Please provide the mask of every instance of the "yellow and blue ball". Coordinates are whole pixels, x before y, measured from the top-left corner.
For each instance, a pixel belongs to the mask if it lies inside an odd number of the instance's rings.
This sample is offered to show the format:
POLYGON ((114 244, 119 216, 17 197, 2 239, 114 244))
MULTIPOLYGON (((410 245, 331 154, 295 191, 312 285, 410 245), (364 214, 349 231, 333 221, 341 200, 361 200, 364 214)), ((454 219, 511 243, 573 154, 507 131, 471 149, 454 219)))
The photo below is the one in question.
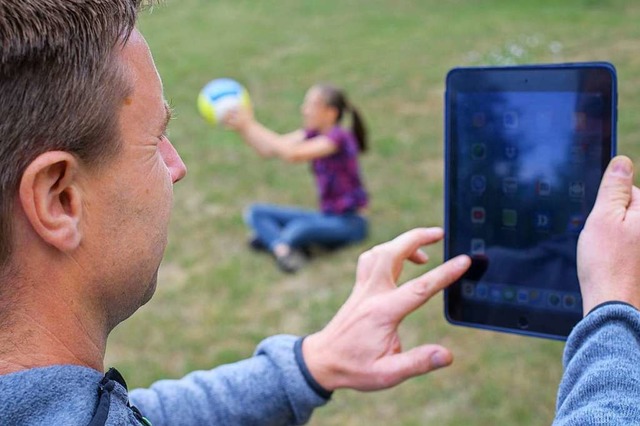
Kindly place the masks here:
POLYGON ((206 84, 200 92, 197 101, 198 111, 206 121, 215 126, 221 121, 229 110, 239 107, 251 107, 251 101, 248 92, 241 84, 234 80, 229 78, 221 78, 213 80, 206 84))

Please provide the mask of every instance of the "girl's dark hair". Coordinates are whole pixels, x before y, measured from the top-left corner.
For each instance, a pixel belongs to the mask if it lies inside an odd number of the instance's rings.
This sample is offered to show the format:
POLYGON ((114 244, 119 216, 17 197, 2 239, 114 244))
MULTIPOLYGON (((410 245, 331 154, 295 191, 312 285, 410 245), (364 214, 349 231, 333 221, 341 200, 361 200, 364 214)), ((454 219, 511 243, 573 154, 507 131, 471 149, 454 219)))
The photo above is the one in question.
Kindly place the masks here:
POLYGON ((354 106, 354 105, 349 102, 344 91, 328 84, 320 84, 313 86, 321 91, 323 97, 327 105, 333 107, 338 111, 337 122, 341 121, 345 112, 350 112, 352 116, 352 120, 351 129, 357 139, 359 150, 361 153, 366 151, 368 146, 367 139, 367 131, 362 116, 354 106))

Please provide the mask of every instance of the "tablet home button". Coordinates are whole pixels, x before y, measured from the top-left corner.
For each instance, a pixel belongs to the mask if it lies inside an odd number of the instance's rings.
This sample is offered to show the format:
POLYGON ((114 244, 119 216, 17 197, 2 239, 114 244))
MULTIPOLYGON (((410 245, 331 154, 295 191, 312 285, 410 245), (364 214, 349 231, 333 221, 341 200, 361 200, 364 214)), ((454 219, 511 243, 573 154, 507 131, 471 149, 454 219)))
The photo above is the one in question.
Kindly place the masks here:
POLYGON ((526 317, 519 317, 518 322, 518 327, 522 329, 527 329, 529 325, 529 323, 526 317))

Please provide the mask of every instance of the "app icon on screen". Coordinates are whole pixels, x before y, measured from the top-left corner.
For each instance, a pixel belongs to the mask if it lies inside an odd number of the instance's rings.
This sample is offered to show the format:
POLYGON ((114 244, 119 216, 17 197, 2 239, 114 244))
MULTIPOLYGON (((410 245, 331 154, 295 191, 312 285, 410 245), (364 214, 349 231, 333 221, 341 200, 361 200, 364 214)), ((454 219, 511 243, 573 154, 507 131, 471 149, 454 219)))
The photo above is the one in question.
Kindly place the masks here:
POLYGON ((575 200, 583 200, 585 196, 585 186, 584 182, 578 181, 574 182, 571 182, 569 186, 569 197, 575 200))
POLYGON ((518 127, 518 116, 517 112, 513 111, 508 111, 503 114, 503 125, 505 129, 511 129, 509 130, 517 129, 518 127))
POLYGON ((503 292, 503 297, 505 301, 510 302, 514 302, 516 299, 516 292, 514 288, 512 287, 506 287, 503 292))
POLYGON ((485 299, 488 297, 489 289, 487 285, 488 284, 478 283, 476 286, 476 296, 480 299, 485 299))
POLYGON ((529 291, 528 291, 524 289, 519 289, 517 292, 517 302, 523 304, 525 304, 529 302, 529 291))
POLYGON ((485 158, 486 156, 486 145, 482 143, 476 143, 471 146, 472 152, 472 158, 476 160, 481 160, 485 158))
POLYGON ((538 231, 547 231, 551 229, 551 213, 539 211, 534 213, 534 228, 538 231))
POLYGON ((496 285, 492 285, 490 288, 489 295, 491 300, 495 302, 500 302, 502 298, 502 292, 500 287, 496 285))
POLYGON ((485 208, 477 206, 476 207, 472 207, 471 212, 471 219, 472 223, 481 224, 485 222, 486 216, 485 208))
POLYGON ((518 188, 518 182, 516 178, 514 177, 508 177, 503 179, 502 185, 502 189, 504 194, 514 194, 517 192, 518 188))
POLYGON ((562 301, 563 303, 563 307, 567 309, 572 309, 576 306, 577 302, 576 298, 574 295, 570 294, 565 294, 562 301))
POLYGON ((579 233, 582 229, 584 225, 585 220, 585 216, 582 214, 575 214, 570 216, 567 228, 568 231, 574 233, 579 233))
POLYGON ((473 127, 477 128, 481 128, 485 126, 486 122, 486 117, 484 113, 482 112, 477 112, 473 114, 472 123, 473 123, 473 127))
POLYGON ((483 193, 486 189, 486 180, 485 176, 481 175, 473 175, 471 179, 471 191, 479 195, 483 193))
POLYGON ((471 240, 471 244, 470 253, 472 256, 483 255, 485 254, 485 239, 475 238, 471 240))
POLYGON ((549 181, 540 179, 542 180, 537 180, 536 187, 536 191, 537 195, 542 196, 549 196, 551 193, 551 185, 549 181))
POLYGON ((512 209, 503 209, 502 212, 502 222, 503 226, 510 228, 515 228, 517 224, 517 211, 512 209))
POLYGON ((542 295, 541 291, 537 290, 530 290, 529 293, 529 303, 532 305, 539 305, 542 300, 542 295))
POLYGON ((504 153, 506 158, 510 160, 514 160, 516 158, 518 154, 518 150, 516 145, 512 144, 505 144, 504 149, 504 153))
POLYGON ((462 293, 464 297, 468 298, 472 298, 474 295, 475 290, 473 282, 468 281, 464 281, 462 285, 462 293))

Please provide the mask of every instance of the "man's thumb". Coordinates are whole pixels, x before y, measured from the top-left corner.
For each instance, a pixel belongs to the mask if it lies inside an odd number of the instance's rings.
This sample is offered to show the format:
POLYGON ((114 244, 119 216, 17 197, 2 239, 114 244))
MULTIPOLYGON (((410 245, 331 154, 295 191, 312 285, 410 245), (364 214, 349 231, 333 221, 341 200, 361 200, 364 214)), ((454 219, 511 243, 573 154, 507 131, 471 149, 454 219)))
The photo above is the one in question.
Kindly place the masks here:
POLYGON ((627 156, 618 156, 612 159, 603 176, 593 210, 593 213, 602 214, 612 214, 618 217, 624 217, 627 208, 630 204, 633 184, 633 163, 627 156))

